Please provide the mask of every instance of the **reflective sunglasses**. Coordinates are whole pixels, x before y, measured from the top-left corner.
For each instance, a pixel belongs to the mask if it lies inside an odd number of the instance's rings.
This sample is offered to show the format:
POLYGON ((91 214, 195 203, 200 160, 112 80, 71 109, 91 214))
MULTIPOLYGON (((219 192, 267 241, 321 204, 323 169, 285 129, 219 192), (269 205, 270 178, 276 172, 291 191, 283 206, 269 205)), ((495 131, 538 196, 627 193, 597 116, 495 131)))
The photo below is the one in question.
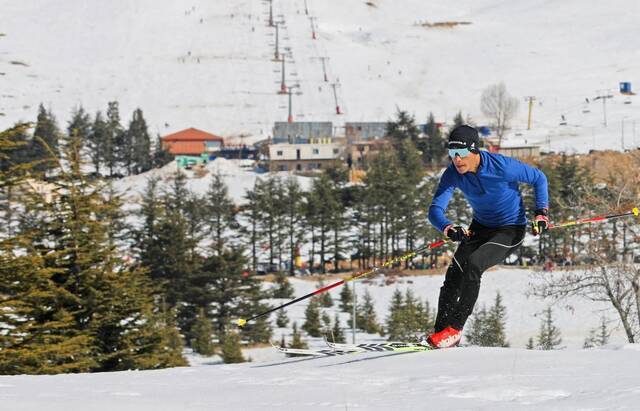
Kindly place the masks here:
POLYGON ((464 158, 470 154, 472 152, 467 148, 462 148, 458 149, 449 149, 448 152, 451 159, 455 159, 456 155, 460 157, 460 158, 464 158))

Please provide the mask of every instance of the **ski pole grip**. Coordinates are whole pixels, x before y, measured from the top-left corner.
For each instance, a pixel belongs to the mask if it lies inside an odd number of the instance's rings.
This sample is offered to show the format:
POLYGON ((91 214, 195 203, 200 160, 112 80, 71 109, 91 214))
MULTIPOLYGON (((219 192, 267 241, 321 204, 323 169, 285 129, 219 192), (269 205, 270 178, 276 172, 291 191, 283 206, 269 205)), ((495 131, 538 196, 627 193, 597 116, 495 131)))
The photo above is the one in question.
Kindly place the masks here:
POLYGON ((633 213, 636 217, 640 215, 640 210, 636 207, 635 206, 632 210, 633 213))

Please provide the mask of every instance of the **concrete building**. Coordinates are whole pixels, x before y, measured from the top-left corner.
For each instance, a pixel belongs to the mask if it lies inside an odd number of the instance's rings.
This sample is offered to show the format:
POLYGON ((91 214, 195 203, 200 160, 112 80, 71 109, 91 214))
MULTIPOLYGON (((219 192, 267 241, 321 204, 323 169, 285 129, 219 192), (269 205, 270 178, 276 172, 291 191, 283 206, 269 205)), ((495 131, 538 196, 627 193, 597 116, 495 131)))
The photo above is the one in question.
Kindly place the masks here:
POLYGON ((282 143, 269 145, 269 167, 271 171, 306 171, 321 170, 338 161, 343 161, 344 151, 344 145, 337 143, 311 143, 297 144, 282 143))
POLYGON ((348 144, 351 144, 355 142, 362 142, 383 139, 386 135, 386 133, 388 122, 345 122, 345 136, 348 144))
POLYGON ((366 169, 370 161, 377 156, 379 152, 390 145, 386 138, 387 122, 347 122, 345 125, 345 135, 347 143, 346 154, 347 162, 350 168, 357 170, 366 169))
POLYGON ((272 142, 276 144, 283 143, 299 144, 319 142, 325 142, 333 138, 333 127, 332 122, 275 122, 274 125, 272 142))

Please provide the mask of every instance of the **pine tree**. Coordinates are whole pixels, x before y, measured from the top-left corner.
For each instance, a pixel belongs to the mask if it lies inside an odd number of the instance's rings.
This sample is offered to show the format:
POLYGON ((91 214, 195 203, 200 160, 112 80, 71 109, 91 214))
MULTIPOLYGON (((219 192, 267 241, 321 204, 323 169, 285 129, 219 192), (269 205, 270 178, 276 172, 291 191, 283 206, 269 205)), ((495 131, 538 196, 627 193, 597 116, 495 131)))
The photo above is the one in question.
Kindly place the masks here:
POLYGON ((543 350, 549 350, 558 349, 562 341, 559 329, 554 324, 551 307, 548 307, 544 312, 544 317, 542 320, 540 330, 537 339, 537 346, 543 350))
POLYGON ((337 269, 339 256, 338 255, 342 246, 342 240, 341 231, 344 220, 342 219, 344 210, 340 202, 340 190, 332 180, 326 174, 322 174, 313 181, 308 201, 314 205, 307 210, 314 212, 306 217, 318 231, 318 236, 317 240, 319 244, 320 266, 322 274, 326 273, 326 257, 329 253, 333 244, 335 267, 337 269))
POLYGON ((322 328, 320 314, 320 301, 316 298, 311 298, 309 302, 305 311, 305 321, 302 327, 311 337, 320 337, 322 334, 322 328))
POLYGON ((215 252, 220 255, 224 246, 229 240, 229 232, 233 229, 237 228, 235 206, 228 192, 228 188, 225 183, 220 173, 215 173, 212 177, 208 190, 205 196, 206 200, 206 211, 207 229, 212 238, 213 242, 212 247, 215 252))
POLYGON ((342 312, 346 312, 351 313, 353 305, 353 295, 350 285, 346 284, 341 288, 340 297, 340 307, 339 307, 342 312))
MULTIPOLYGON (((268 311, 271 307, 262 301, 265 297, 262 291, 261 282, 249 274, 248 270, 244 269, 242 276, 243 279, 241 292, 237 310, 242 318, 249 318, 262 312, 268 311)), ((273 331, 269 317, 264 316, 253 321, 243 328, 243 337, 250 343, 270 343, 273 331)))
POLYGON ((276 317, 276 326, 282 328, 286 327, 289 323, 289 319, 285 310, 283 309, 282 309, 277 312, 276 317))
POLYGON ((73 109, 70 121, 67 128, 67 132, 68 136, 77 135, 80 140, 81 140, 83 148, 86 147, 89 142, 89 137, 91 133, 91 122, 90 115, 86 113, 83 107, 80 106, 73 109))
POLYGON ((124 142, 124 131, 121 125, 119 111, 119 105, 117 101, 113 101, 108 103, 106 126, 106 134, 100 148, 102 153, 102 157, 109 172, 111 178, 114 174, 114 170, 122 162, 124 150, 126 149, 124 142))
POLYGON ((486 334, 486 324, 488 315, 487 310, 485 305, 474 313, 470 321, 470 324, 466 328, 469 330, 466 335, 467 342, 471 345, 484 346, 485 342, 486 334))
POLYGON ((346 339, 345 334, 342 327, 341 328, 339 317, 337 312, 334 317, 333 327, 330 334, 327 338, 329 340, 336 343, 346 343, 346 339))
POLYGON ((419 323, 423 309, 422 305, 415 297, 412 290, 408 288, 405 293, 404 304, 402 308, 402 320, 403 326, 401 335, 399 336, 399 340, 406 341, 410 340, 422 330, 423 325, 419 323))
POLYGON ((367 333, 379 333, 381 328, 377 320, 377 318, 371 295, 368 289, 366 289, 362 300, 362 303, 358 305, 357 312, 357 316, 356 321, 357 327, 367 333))
POLYGON ((296 179, 290 178, 284 182, 284 196, 282 200, 284 211, 282 218, 288 246, 289 262, 289 274, 294 276, 296 265, 296 260, 298 247, 304 240, 304 230, 302 224, 304 216, 304 194, 299 185, 296 179))
POLYGON ((321 315, 321 317, 323 325, 323 331, 322 331, 325 336, 331 333, 331 319, 328 313, 327 313, 323 311, 321 315))
POLYGON ((451 130, 452 130, 457 127, 462 125, 466 124, 466 122, 463 116, 461 111, 460 111, 454 116, 452 128, 451 126, 450 129, 451 130))
MULTIPOLYGON (((155 322, 161 330, 159 346, 164 349, 159 355, 161 364, 169 364, 166 366, 184 366, 189 364, 182 354, 184 346, 183 339, 178 329, 176 310, 167 308, 165 303, 160 306, 160 311, 154 317, 155 322)), ((156 364, 159 362, 156 359, 156 364)), ((141 367, 146 369, 147 367, 141 367)))
POLYGON ((88 152, 96 174, 100 174, 100 168, 105 160, 105 154, 103 151, 108 144, 107 139, 109 137, 107 124, 103 117, 102 113, 98 111, 95 116, 88 138, 88 142, 85 146, 88 152))
POLYGON ((600 347, 605 345, 608 343, 611 332, 608 328, 607 321, 606 317, 603 316, 600 323, 598 327, 590 330, 589 335, 585 340, 583 348, 587 348, 600 347))
POLYGON ((205 314, 204 308, 201 308, 198 312, 196 319, 191 331, 192 339, 190 346, 197 353, 206 356, 210 356, 215 353, 214 346, 212 339, 214 331, 211 321, 205 314))
POLYGON ((67 193, 52 204, 53 224, 48 227, 48 232, 65 234, 49 236, 48 241, 53 243, 57 252, 50 256, 57 259, 52 263, 64 273, 61 277, 70 292, 78 297, 79 307, 75 317, 80 329, 87 328, 95 338, 98 365, 97 370, 106 371, 139 368, 160 368, 175 365, 171 361, 177 356, 167 354, 163 339, 161 324, 157 323, 153 297, 154 291, 143 271, 138 266, 126 266, 109 236, 109 231, 114 225, 113 216, 118 215, 113 210, 114 204, 107 201, 102 186, 87 182, 81 170, 81 141, 76 137, 71 139, 65 150, 65 161, 70 169, 61 171, 60 178, 56 183, 60 188, 60 192, 67 193))
POLYGON ((159 322, 153 299, 153 290, 142 270, 137 267, 127 265, 109 239, 108 227, 112 225, 113 205, 105 200, 102 185, 89 182, 81 172, 80 149, 81 143, 77 136, 71 139, 65 149, 55 182, 58 194, 50 201, 44 201, 35 193, 30 193, 24 204, 20 238, 29 242, 9 244, 8 251, 17 244, 22 257, 32 260, 28 268, 11 252, 3 253, 6 263, 2 267, 13 265, 12 275, 23 277, 17 286, 2 293, 13 296, 1 312, 11 312, 19 322, 12 329, 16 334, 5 334, 3 355, 13 360, 1 362, 10 372, 46 373, 119 370, 138 368, 159 368, 184 363, 180 355, 168 350, 164 324, 159 322))
POLYGON ((161 137, 158 135, 155 140, 152 158, 152 166, 156 168, 160 168, 165 166, 173 161, 174 157, 170 152, 163 147, 161 137))
POLYGON ((446 154, 446 146, 445 141, 439 128, 435 121, 433 113, 430 113, 426 124, 425 131, 426 136, 425 143, 421 146, 424 162, 432 167, 441 164, 446 154))
POLYGON ((47 266, 45 259, 37 249, 31 246, 33 237, 24 233, 16 237, 0 241, 0 292, 3 296, 0 312, 0 321, 3 325, 3 331, 0 335, 0 374, 53 374, 69 372, 86 372, 95 368, 97 364, 93 355, 93 339, 89 331, 78 329, 71 307, 75 298, 69 294, 64 285, 52 280, 60 275, 59 270, 47 266))
POLYGON ((241 231, 246 239, 246 244, 249 246, 251 255, 250 260, 252 272, 256 272, 258 267, 258 249, 260 241, 262 241, 263 236, 259 228, 259 222, 262 215, 259 192, 259 189, 262 184, 261 179, 256 179, 253 189, 246 191, 245 196, 246 203, 242 211, 243 216, 246 221, 247 226, 241 227, 241 231))
MULTIPOLYGON (((318 296, 320 303, 322 307, 328 308, 333 306, 333 300, 329 292, 324 292, 318 296)), ((321 289, 325 286, 324 281, 320 278, 317 283, 316 286, 317 289, 321 289)))
POLYGON ((403 296, 400 290, 396 289, 392 296, 388 315, 386 321, 386 333, 390 341, 396 341, 401 340, 405 330, 404 317, 404 303, 403 296))
POLYGON ((239 334, 235 332, 230 331, 225 333, 222 342, 221 355, 222 359, 225 364, 238 363, 246 362, 241 349, 241 339, 239 334))
MULTIPOLYGON (((235 318, 249 318, 269 308, 261 302, 263 296, 259 281, 249 274, 245 267, 246 262, 241 249, 232 249, 223 251, 221 256, 213 255, 205 260, 202 269, 203 276, 199 282, 200 287, 195 287, 194 291, 201 290, 201 302, 205 302, 212 307, 212 316, 216 334, 222 339, 226 332, 228 324, 235 318)), ((243 329, 243 337, 250 342, 269 342, 272 332, 267 316, 248 323, 243 329)))
POLYGON ((190 329, 196 317, 198 308, 206 306, 207 302, 198 300, 200 292, 206 294, 207 290, 197 283, 203 277, 199 270, 202 260, 196 249, 201 236, 198 230, 201 220, 192 209, 195 202, 186 187, 186 182, 182 173, 178 173, 170 186, 162 193, 158 192, 158 180, 150 179, 138 214, 143 222, 143 226, 133 231, 135 248, 140 257, 140 262, 148 271, 151 278, 165 296, 167 304, 171 307, 180 307, 177 313, 180 328, 186 337, 187 341, 191 341, 190 329), (187 297, 188 292, 197 294, 187 297))
POLYGON ((431 332, 434 328, 436 315, 435 310, 432 309, 428 300, 425 300, 421 317, 419 317, 420 331, 426 334, 431 332))
MULTIPOLYGON (((23 226, 16 232, 12 229, 4 230, 9 234, 0 237, 0 319, 2 330, 0 334, 0 374, 52 374, 64 372, 86 372, 97 366, 92 354, 93 339, 89 332, 76 329, 76 322, 69 308, 75 299, 59 281, 51 281, 62 274, 55 268, 47 265, 45 256, 37 245, 38 238, 35 224, 27 229, 23 226)), ((0 133, 0 187, 3 193, 9 193, 23 184, 26 174, 32 170, 34 164, 24 163, 15 156, 15 152, 26 147, 27 141, 20 137, 26 135, 28 124, 19 124, 14 127, 0 133)), ((36 210, 46 208, 40 197, 28 191, 20 197, 25 212, 35 214, 36 210)), ((11 195, 1 199, 4 218, 11 224, 12 220, 9 216, 11 195)))
POLYGON ((417 144, 420 135, 420 131, 415 122, 414 117, 407 112, 399 109, 396 114, 397 119, 387 123, 386 134, 395 144, 399 144, 404 140, 410 140, 412 143, 417 144))
POLYGON ((526 349, 531 350, 533 350, 535 347, 534 341, 533 337, 530 337, 527 343, 526 348, 526 349))
POLYGON ((304 340, 303 341, 302 336, 298 329, 297 323, 295 321, 292 326, 292 340, 290 344, 289 343, 289 348, 305 349, 309 347, 308 346, 304 340))
POLYGON ((471 322, 467 329, 471 330, 467 334, 468 343, 475 345, 490 347, 508 347, 509 345, 506 339, 505 331, 506 313, 506 309, 502 304, 502 298, 499 292, 497 292, 494 304, 491 308, 487 310, 486 306, 475 312, 471 322))
POLYGON ((36 162, 35 169, 41 172, 45 172, 55 167, 55 159, 60 155, 59 144, 61 134, 54 115, 50 110, 46 110, 42 104, 40 104, 37 119, 31 151, 31 158, 36 162))
POLYGON ((141 109, 137 108, 134 112, 128 128, 126 132, 127 140, 130 146, 127 150, 128 171, 138 174, 152 169, 151 143, 147 125, 141 109))
POLYGON ((488 310, 485 326, 486 328, 484 342, 483 346, 498 347, 507 347, 510 345, 506 340, 506 308, 502 303, 502 298, 499 292, 497 291, 493 306, 488 310))
POLYGON ((273 298, 293 299, 295 296, 294 289, 287 277, 286 273, 279 271, 275 274, 275 280, 276 284, 273 289, 273 298))
POLYGON ((18 210, 16 204, 17 200, 14 197, 19 194, 19 186, 25 183, 26 174, 30 172, 33 168, 33 164, 26 161, 26 150, 29 145, 28 140, 28 124, 16 124, 15 126, 0 133, 0 222, 0 234, 5 234, 9 237, 13 236, 18 210))

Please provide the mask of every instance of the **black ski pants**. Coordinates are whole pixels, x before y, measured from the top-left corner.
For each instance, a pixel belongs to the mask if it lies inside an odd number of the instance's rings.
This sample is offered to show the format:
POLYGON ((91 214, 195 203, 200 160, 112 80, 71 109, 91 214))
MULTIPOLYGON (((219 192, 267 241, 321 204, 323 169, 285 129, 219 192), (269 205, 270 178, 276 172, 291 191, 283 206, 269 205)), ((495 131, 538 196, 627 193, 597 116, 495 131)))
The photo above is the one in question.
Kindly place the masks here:
POLYGON ((435 325, 435 331, 438 332, 449 326, 459 330, 462 330, 467 319, 471 314, 478 297, 482 274, 489 268, 500 263, 510 254, 521 245, 525 235, 526 226, 520 225, 512 225, 493 228, 487 227, 473 221, 469 228, 471 235, 469 239, 460 243, 454 255, 453 260, 446 273, 444 284, 440 290, 437 315, 435 325))

